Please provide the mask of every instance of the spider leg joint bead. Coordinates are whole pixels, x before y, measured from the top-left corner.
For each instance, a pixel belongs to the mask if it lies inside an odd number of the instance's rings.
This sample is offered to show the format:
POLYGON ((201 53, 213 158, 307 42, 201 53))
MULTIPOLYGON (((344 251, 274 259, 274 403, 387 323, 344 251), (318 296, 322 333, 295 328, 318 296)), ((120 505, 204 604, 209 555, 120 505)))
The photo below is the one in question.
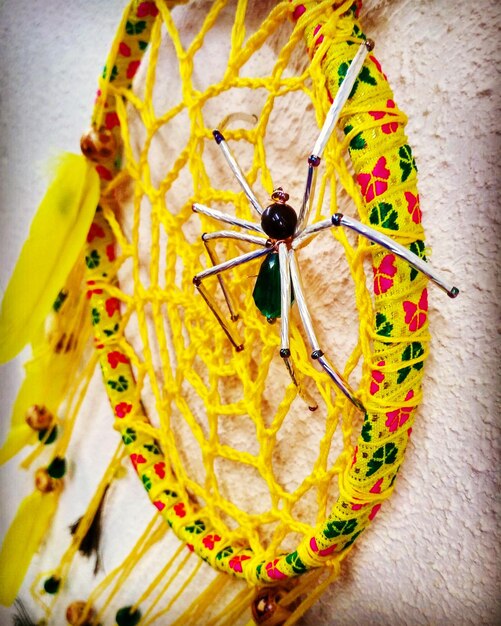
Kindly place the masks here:
POLYGON ((318 359, 324 355, 323 351, 319 349, 320 350, 314 350, 311 354, 311 358, 315 360, 318 359))
POLYGON ((365 40, 365 45, 368 51, 370 52, 374 49, 375 45, 375 41, 369 38, 365 40))
POLYGON ((218 145, 223 141, 225 141, 225 139, 223 135, 219 130, 215 129, 214 131, 213 129, 213 135, 215 140, 218 145))
POLYGON ((321 157, 313 154, 308 157, 308 164, 312 166, 313 167, 317 167, 319 166, 321 161, 321 157))
POLYGON ((280 355, 282 358, 286 358, 290 357, 291 354, 290 349, 281 349, 280 351, 280 355))
POLYGON ((339 213, 333 214, 331 218, 333 226, 335 226, 337 227, 341 225, 341 221, 343 217, 343 214, 339 213))

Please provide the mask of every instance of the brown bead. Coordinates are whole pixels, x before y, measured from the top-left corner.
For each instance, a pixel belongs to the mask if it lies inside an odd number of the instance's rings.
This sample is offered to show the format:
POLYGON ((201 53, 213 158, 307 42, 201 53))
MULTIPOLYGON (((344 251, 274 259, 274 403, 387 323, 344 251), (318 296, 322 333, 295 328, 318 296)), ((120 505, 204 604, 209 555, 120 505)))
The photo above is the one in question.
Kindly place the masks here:
POLYGON ((115 157, 117 145, 113 134, 110 130, 103 128, 99 129, 91 128, 88 132, 81 137, 80 144, 82 153, 89 159, 96 162, 105 162, 115 157))
POLYGON ((257 591, 251 606, 253 618, 256 624, 267 626, 279 626, 285 622, 292 612, 285 607, 279 605, 280 600, 286 595, 287 591, 280 587, 264 587, 257 591))
POLYGON ((284 204, 288 201, 289 197, 290 197, 288 193, 284 191, 282 187, 275 188, 271 195, 271 199, 276 201, 277 202, 284 204))
POLYGON ((71 626, 90 626, 95 618, 95 611, 91 607, 85 614, 86 602, 84 601, 74 601, 67 607, 66 614, 66 619, 71 626))
POLYGON ((54 417, 44 405, 32 405, 27 411, 25 417, 26 422, 33 430, 38 431, 47 430, 54 423, 54 417))
POLYGON ((49 474, 46 468, 39 468, 35 474, 35 486, 40 492, 44 493, 48 493, 52 492, 56 489, 57 485, 57 479, 52 478, 49 474))
POLYGON ((371 39, 367 38, 365 42, 365 45, 368 51, 370 52, 374 49, 375 45, 375 42, 371 39))

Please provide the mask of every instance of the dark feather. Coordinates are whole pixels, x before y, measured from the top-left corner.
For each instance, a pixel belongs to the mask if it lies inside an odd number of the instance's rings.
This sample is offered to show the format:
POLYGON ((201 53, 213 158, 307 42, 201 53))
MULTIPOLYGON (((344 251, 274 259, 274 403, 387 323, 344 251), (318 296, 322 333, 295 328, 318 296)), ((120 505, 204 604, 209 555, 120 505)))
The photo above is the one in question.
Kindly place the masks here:
POLYGON ((13 626, 37 626, 37 624, 32 617, 28 611, 25 605, 19 597, 15 601, 15 613, 13 616, 13 620, 12 622, 13 626))
MULTIPOLYGON (((101 527, 104 504, 109 485, 105 489, 102 497, 93 519, 86 534, 84 536, 79 547, 79 552, 84 556, 88 558, 95 554, 95 560, 94 574, 97 574, 101 566, 100 551, 101 527)), ((76 532, 83 517, 80 517, 75 523, 70 526, 70 531, 73 536, 76 532)))

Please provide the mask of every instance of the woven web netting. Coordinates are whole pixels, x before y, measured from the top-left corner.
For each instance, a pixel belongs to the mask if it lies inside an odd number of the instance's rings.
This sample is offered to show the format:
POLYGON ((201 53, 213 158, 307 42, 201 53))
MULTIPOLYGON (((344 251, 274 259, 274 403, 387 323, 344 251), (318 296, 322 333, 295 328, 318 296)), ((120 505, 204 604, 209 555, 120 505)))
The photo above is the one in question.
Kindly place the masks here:
MULTIPOLYGON (((306 174, 306 160, 318 133, 315 117, 324 114, 329 103, 318 65, 310 64, 301 34, 291 38, 293 27, 277 9, 255 35, 252 30, 265 16, 263 3, 246 12, 219 4, 201 3, 189 12, 174 10, 162 27, 154 27, 149 54, 133 92, 125 92, 126 105, 119 108, 125 156, 124 183, 117 193, 121 200, 121 219, 114 229, 121 253, 120 283, 124 334, 134 351, 131 359, 141 399, 180 484, 206 509, 219 532, 249 543, 254 550, 291 549, 301 536, 326 517, 336 495, 334 476, 346 467, 347 454, 335 459, 350 442, 353 412, 328 377, 313 364, 297 317, 293 316, 291 349, 293 361, 301 379, 321 406, 312 414, 297 395, 279 356, 279 325, 270 326, 250 297, 259 267, 259 260, 226 273, 224 278, 237 303, 240 320, 236 325, 246 348, 237 354, 193 285, 191 278, 209 263, 200 234, 221 229, 221 223, 193 213, 191 204, 199 202, 245 219, 258 220, 212 138, 212 131, 228 113, 257 115, 254 125, 235 119, 224 133, 260 201, 266 205, 273 187, 281 184, 291 196, 291 204, 300 205, 306 174), (333 439, 344 406, 345 413, 338 439, 333 439)), ((361 355, 357 341, 359 322, 354 305, 351 263, 361 262, 344 235, 327 232, 301 253, 300 260, 307 295, 325 351, 342 369, 349 354, 348 376, 361 355)), ((319 183, 316 217, 337 211, 338 171, 347 176, 339 145, 328 147, 319 183)), ((222 261, 253 249, 249 243, 222 242, 216 249, 222 261)), ((206 282, 215 299, 222 300, 216 277, 206 282)), ((370 309, 368 293, 361 307, 370 309)), ((352 377, 356 388, 359 371, 352 377)))
MULTIPOLYGON (((316 366, 294 307, 291 322, 291 355, 298 378, 320 407, 312 414, 293 386, 279 354, 279 324, 271 325, 257 309, 251 296, 260 261, 244 264, 223 274, 240 320, 230 323, 245 347, 236 352, 193 284, 193 277, 211 263, 200 234, 221 230, 221 223, 191 210, 195 202, 246 220, 258 220, 213 139, 211 130, 223 124, 227 141, 263 206, 277 185, 289 192, 291 205, 299 207, 304 188, 308 156, 331 101, 364 35, 355 20, 357 4, 298 3, 258 4, 215 2, 168 9, 164 4, 141 3, 125 18, 105 70, 93 123, 119 132, 122 170, 105 182, 94 234, 103 241, 88 246, 91 310, 105 383, 124 444, 151 499, 180 537, 216 567, 254 581, 294 576, 322 563, 337 550, 340 559, 379 510, 381 500, 389 495, 409 437, 413 411, 420 396, 419 386, 426 339, 426 282, 394 256, 340 230, 326 230, 297 253, 307 299, 322 348, 360 394, 367 408, 361 440, 356 441, 363 417, 316 366), (132 47, 146 48, 146 30, 150 39, 147 53, 131 88, 128 82, 132 47), (152 23, 135 19, 147 4, 152 23), (99 264, 106 255, 112 266, 99 264)), ((395 105, 378 61, 371 56, 342 115, 343 134, 335 135, 324 152, 310 223, 339 211, 356 214, 424 254, 420 217, 413 158, 402 129, 405 118, 395 105)), ((218 260, 230 259, 252 249, 252 243, 223 239, 215 246, 218 260)), ((221 288, 215 276, 203 282, 211 297, 225 310, 221 288)), ((106 181, 107 169, 97 168, 106 181)))

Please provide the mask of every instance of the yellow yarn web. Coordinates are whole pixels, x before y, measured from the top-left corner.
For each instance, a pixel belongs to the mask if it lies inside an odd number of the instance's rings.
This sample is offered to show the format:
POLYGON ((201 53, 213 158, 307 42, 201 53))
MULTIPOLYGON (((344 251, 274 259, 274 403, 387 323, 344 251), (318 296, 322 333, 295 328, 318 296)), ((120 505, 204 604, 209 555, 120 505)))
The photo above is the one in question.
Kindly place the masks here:
MULTIPOLYGON (((322 406, 311 415, 294 390, 278 355, 279 329, 268 324, 250 297, 259 262, 237 268, 223 276, 238 306, 241 321, 237 326, 246 349, 236 354, 202 298, 195 294, 191 278, 208 263, 199 234, 224 228, 219 222, 192 213, 192 204, 197 201, 248 220, 259 220, 228 170, 210 132, 227 113, 238 112, 242 106, 260 120, 252 127, 234 121, 224 133, 264 206, 275 184, 283 184, 299 204, 306 171, 306 158, 318 131, 309 119, 298 124, 305 145, 290 136, 275 136, 274 127, 288 98, 297 103, 298 119, 311 101, 319 125, 329 106, 318 53, 310 65, 305 57, 303 35, 284 19, 291 13, 287 2, 274 8, 256 33, 246 35, 246 3, 238 3, 229 42, 217 41, 218 54, 228 54, 224 76, 202 90, 200 68, 209 61, 203 45, 226 3, 218 2, 211 7, 192 42, 184 41, 172 14, 161 9, 165 32, 158 21, 153 29, 142 94, 120 89, 117 100, 124 147, 124 171, 107 191, 126 198, 119 224, 114 206, 103 203, 104 214, 111 224, 120 249, 124 279, 120 279, 124 335, 130 339, 135 352, 128 350, 148 416, 156 426, 146 430, 163 445, 179 483, 202 504, 218 532, 259 552, 290 548, 328 514, 333 502, 333 478, 346 467, 352 440, 354 410, 336 390, 327 375, 315 368, 296 319, 292 325, 291 352, 298 373, 322 406), (165 78, 173 107, 166 110, 164 99, 156 97, 158 57, 170 40, 179 60, 179 87, 171 76, 165 78), (291 430, 303 429, 300 446, 311 458, 311 470, 297 485, 287 479, 297 456, 291 445, 291 430), (297 148, 305 160, 299 172, 294 172, 293 187, 280 171, 291 150, 297 148), (268 67, 255 58, 266 44, 276 49, 275 63, 268 67), (341 441, 333 445, 333 436, 344 408, 341 441), (176 135, 166 150, 162 143, 170 132, 176 135), (127 285, 126 270, 132 273, 133 285, 127 285), (289 431, 284 446, 280 429, 289 431), (229 476, 238 484, 228 490, 229 476), (141 139, 131 135, 131 126, 141 139)), ((345 147, 330 141, 318 185, 315 218, 336 212, 338 183, 358 200, 343 154, 345 147)), ((348 378, 369 346, 367 325, 371 323, 371 297, 363 281, 356 289, 355 303, 362 312, 361 335, 366 337, 351 350, 344 371, 348 378)), ((339 271, 360 278, 367 244, 351 242, 340 232, 327 235, 338 240, 328 247, 343 246, 348 264, 339 271)), ((252 248, 229 241, 217 247, 220 260, 232 258, 252 248)), ((218 299, 217 279, 205 282, 218 299)), ((322 258, 319 271, 331 266, 322 258)), ((314 250, 309 263, 316 264, 314 250)))

